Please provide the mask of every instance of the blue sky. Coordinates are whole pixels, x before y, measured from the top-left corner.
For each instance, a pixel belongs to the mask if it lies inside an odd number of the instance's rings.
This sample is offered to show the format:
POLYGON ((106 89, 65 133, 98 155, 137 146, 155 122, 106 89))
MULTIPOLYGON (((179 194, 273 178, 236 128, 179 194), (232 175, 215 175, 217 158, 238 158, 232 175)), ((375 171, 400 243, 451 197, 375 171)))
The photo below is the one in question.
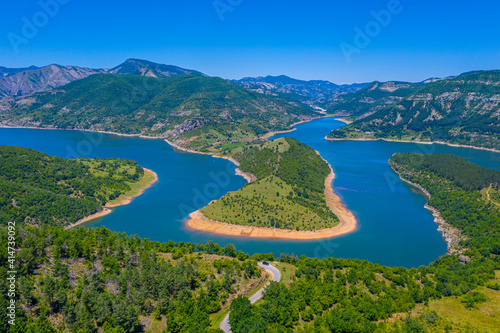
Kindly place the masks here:
POLYGON ((227 78, 283 74, 302 79, 324 79, 339 83, 393 80, 418 81, 434 76, 442 77, 479 69, 500 69, 500 26, 498 22, 500 3, 496 1, 426 0, 311 0, 307 1, 245 0, 144 0, 140 1, 52 0, 40 0, 50 5, 46 11, 37 0, 3 2, 0 26, 0 65, 10 67, 41 66, 53 63, 95 67, 114 67, 128 58, 139 58, 199 70, 209 75, 227 78), (378 24, 373 13, 385 13, 378 24), (37 32, 25 27, 34 24, 37 32), (57 9, 52 5, 56 1, 60 2, 57 9))

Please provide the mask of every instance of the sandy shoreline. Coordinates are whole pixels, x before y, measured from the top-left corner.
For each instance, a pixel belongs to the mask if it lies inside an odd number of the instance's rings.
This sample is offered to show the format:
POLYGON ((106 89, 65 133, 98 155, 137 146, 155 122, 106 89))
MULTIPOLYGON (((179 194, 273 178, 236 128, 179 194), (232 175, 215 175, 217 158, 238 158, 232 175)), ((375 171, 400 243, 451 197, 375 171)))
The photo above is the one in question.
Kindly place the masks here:
POLYGON ((329 138, 325 135, 325 139, 329 141, 379 141, 379 140, 383 141, 392 142, 407 143, 424 144, 429 145, 436 144, 450 146, 450 147, 469 148, 477 150, 481 150, 493 152, 500 153, 500 150, 492 148, 479 147, 467 145, 463 145, 450 143, 439 141, 432 141, 422 142, 402 140, 390 139, 378 138, 380 139, 370 138, 357 139, 353 138, 329 138))
POLYGON ((113 212, 110 208, 118 207, 129 204, 132 200, 132 199, 137 197, 141 195, 144 191, 150 187, 158 181, 158 177, 156 173, 149 169, 143 168, 145 172, 144 178, 148 175, 152 176, 153 180, 149 182, 132 195, 127 195, 125 194, 119 197, 118 199, 111 203, 107 203, 101 211, 83 218, 72 224, 64 228, 67 230, 90 221, 107 215, 113 212))
POLYGON ((339 118, 340 117, 336 117, 333 119, 344 123, 348 125, 352 123, 354 121, 345 120, 345 119, 341 117, 339 118))
MULTIPOLYGON (((220 158, 228 160, 234 164, 238 167, 239 167, 240 163, 235 160, 234 158, 227 156, 222 156, 214 154, 201 152, 188 149, 182 147, 166 139, 163 140, 176 149, 184 152, 197 154, 208 155, 209 155, 216 158, 220 158)), ((235 174, 244 178, 248 183, 252 182, 256 180, 256 178, 253 174, 244 172, 238 168, 235 170, 235 174)))
POLYGON ((343 205, 339 196, 335 194, 331 185, 336 175, 332 172, 325 178, 325 199, 330 209, 338 216, 340 223, 336 226, 332 228, 328 228, 315 231, 298 231, 294 230, 270 228, 236 225, 212 220, 208 218, 198 210, 189 215, 190 219, 186 222, 186 226, 199 231, 208 232, 232 236, 237 236, 257 238, 309 240, 328 238, 339 236, 355 231, 357 227, 357 221, 353 214, 343 205))
MULTIPOLYGON (((266 140, 275 135, 280 134, 288 133, 292 132, 296 130, 296 128, 291 128, 293 129, 283 131, 279 131, 269 132, 261 136, 261 140, 262 139, 266 140)), ((292 124, 289 126, 293 127, 297 125, 309 122, 313 120, 324 118, 324 116, 320 116, 322 117, 311 118, 313 119, 301 121, 292 124)))
POLYGON ((10 126, 2 124, 0 124, 0 128, 13 129, 22 129, 45 130, 51 130, 72 131, 76 131, 93 133, 106 134, 121 136, 126 137, 136 137, 144 139, 164 139, 160 137, 155 137, 147 136, 140 134, 126 134, 114 132, 106 131, 93 130, 83 129, 72 129, 54 128, 46 127, 24 126, 10 126))
MULTIPOLYGON (((240 169, 239 168, 240 163, 238 161, 231 157, 227 156, 222 156, 221 158, 225 159, 230 161, 238 167, 235 171, 235 174, 244 178, 247 182, 248 183, 250 183, 256 180, 257 179, 253 174, 244 172, 240 169)), ((213 156, 216 157, 220 157, 218 156, 213 156)))

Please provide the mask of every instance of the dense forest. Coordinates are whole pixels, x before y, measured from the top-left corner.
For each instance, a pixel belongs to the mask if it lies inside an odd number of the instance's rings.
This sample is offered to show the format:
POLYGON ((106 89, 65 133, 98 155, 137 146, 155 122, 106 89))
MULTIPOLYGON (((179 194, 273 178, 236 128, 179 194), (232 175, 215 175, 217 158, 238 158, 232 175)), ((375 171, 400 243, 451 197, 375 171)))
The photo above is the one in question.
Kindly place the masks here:
POLYGON ((345 127, 332 131, 328 136, 332 139, 388 139, 410 141, 436 141, 480 147, 500 149, 499 130, 499 117, 500 71, 480 71, 462 74, 454 78, 439 80, 425 85, 403 99, 345 127))
POLYGON ((134 161, 119 159, 66 159, 54 156, 50 156, 32 149, 7 146, 0 146, 0 213, 0 220, 3 225, 8 221, 25 222, 31 224, 65 225, 69 223, 73 223, 85 217, 101 210, 103 205, 130 190, 130 184, 139 181, 144 174, 144 169, 134 161))
POLYGON ((329 165, 310 147, 294 139, 288 138, 283 138, 256 145, 251 145, 235 148, 227 153, 240 163, 240 170, 252 174, 256 177, 256 181, 246 185, 238 191, 229 193, 220 199, 201 210, 206 216, 213 220, 235 224, 301 230, 316 230, 331 227, 338 223, 338 219, 328 206, 325 200, 325 179, 331 171, 329 165))
MULTIPOLYGON (((112 232, 104 227, 94 229, 80 228, 65 230, 61 227, 36 227, 20 225, 16 228, 16 265, 18 283, 16 293, 16 325, 9 325, 5 310, 8 304, 7 291, 7 247, 3 246, 0 251, 0 308, 0 332, 34 333, 67 332, 142 332, 144 325, 157 332, 213 332, 209 315, 228 305, 234 297, 262 282, 261 273, 255 262, 232 245, 220 247, 216 244, 160 243, 112 232)), ((0 226, 2 234, 7 234, 7 226, 0 226)))
MULTIPOLYGON (((20 221, 15 226, 0 225, 2 235, 14 234, 12 251, 6 245, 0 249, 0 306, 5 310, 8 305, 8 270, 15 269, 18 283, 14 286, 16 305, 16 325, 9 325, 6 311, 0 311, 0 332, 162 332, 220 332, 218 325, 223 314, 230 308, 230 322, 233 332, 473 332, 494 332, 499 319, 492 317, 480 320, 478 309, 500 297, 500 273, 500 258, 498 208, 483 191, 476 188, 477 181, 492 190, 498 183, 497 172, 489 171, 450 155, 395 154, 389 162, 402 177, 419 184, 432 194, 429 204, 439 209, 447 222, 461 229, 465 236, 461 256, 445 254, 429 265, 417 268, 389 267, 362 260, 350 259, 297 257, 292 254, 255 254, 250 257, 230 244, 222 247, 209 241, 205 244, 159 242, 114 232, 104 228, 80 228, 65 230, 62 226, 32 225, 20 221), (251 306, 247 296, 266 280, 255 262, 259 260, 273 261, 282 272, 282 280, 266 287, 263 300, 251 306), (471 312, 477 316, 472 323, 456 320, 439 306, 443 301, 453 305, 457 311, 471 312)), ((322 178, 328 169, 294 155, 292 149, 301 152, 305 147, 293 139, 279 139, 259 148, 282 152, 271 170, 247 163, 243 168, 265 178, 276 177, 286 152, 295 157, 284 167, 298 168, 292 164, 311 163, 317 166, 317 179, 322 178)), ((31 156, 25 163, 37 162, 39 167, 53 165, 57 159, 26 149, 21 156, 31 156)), ((43 189, 45 178, 35 175, 36 168, 29 175, 12 171, 11 177, 43 189)), ((252 156, 254 147, 240 147, 242 155, 252 156)), ((85 160, 62 160, 70 165, 77 163, 79 169, 85 160)), ((317 182, 312 181, 309 189, 314 189, 317 182)), ((102 163, 111 164, 113 160, 103 160, 102 163)), ((47 177, 57 175, 47 171, 47 177)))
MULTIPOLYGON (((162 243, 110 231, 103 227, 94 229, 80 228, 65 230, 61 227, 36 227, 19 225, 16 229, 17 238, 16 257, 18 286, 16 292, 16 326, 9 326, 4 310, 0 315, 0 332, 193 332, 221 332, 217 327, 224 309, 231 308, 230 321, 233 332, 466 332, 462 327, 433 310, 433 302, 459 297, 460 307, 473 309, 486 300, 484 289, 495 278, 494 269, 500 269, 500 262, 497 256, 478 257, 467 264, 460 263, 458 257, 445 255, 427 267, 412 268, 388 267, 361 260, 328 258, 324 259, 311 258, 282 254, 277 259, 271 254, 256 254, 250 257, 229 244, 223 247, 210 242, 206 244, 178 243, 162 243), (257 260, 275 261, 284 274, 281 283, 272 282, 266 289, 263 300, 253 305, 249 305, 248 294, 265 280, 256 264, 257 260)), ((7 308, 7 272, 8 254, 4 247, 0 252, 0 307, 7 308)), ((2 225, 1 232, 6 233, 8 228, 2 225)))

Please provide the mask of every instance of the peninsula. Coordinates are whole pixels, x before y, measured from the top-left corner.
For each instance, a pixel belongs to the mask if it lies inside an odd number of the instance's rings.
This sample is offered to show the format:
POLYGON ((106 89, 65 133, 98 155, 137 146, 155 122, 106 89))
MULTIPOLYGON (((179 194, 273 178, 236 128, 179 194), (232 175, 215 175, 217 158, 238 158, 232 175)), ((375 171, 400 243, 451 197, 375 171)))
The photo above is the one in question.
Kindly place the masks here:
POLYGON ((6 221, 22 221, 27 224, 39 226, 44 225, 62 226, 69 228, 109 213, 111 208, 127 204, 157 180, 156 174, 150 170, 142 168, 134 161, 117 158, 106 159, 92 158, 66 159, 54 156, 50 156, 32 149, 7 146, 0 146, 0 158, 2 162, 0 169, 0 203, 0 213, 6 221))
POLYGON ((333 191, 331 184, 335 176, 330 166, 312 148, 292 138, 282 138, 260 144, 235 148, 227 154, 239 164, 239 169, 244 173, 252 175, 255 180, 236 192, 230 192, 220 199, 191 214, 186 224, 190 228, 202 231, 234 236, 285 239, 317 239, 333 237, 351 232, 356 229, 356 220, 353 214, 342 204, 340 199, 333 191))

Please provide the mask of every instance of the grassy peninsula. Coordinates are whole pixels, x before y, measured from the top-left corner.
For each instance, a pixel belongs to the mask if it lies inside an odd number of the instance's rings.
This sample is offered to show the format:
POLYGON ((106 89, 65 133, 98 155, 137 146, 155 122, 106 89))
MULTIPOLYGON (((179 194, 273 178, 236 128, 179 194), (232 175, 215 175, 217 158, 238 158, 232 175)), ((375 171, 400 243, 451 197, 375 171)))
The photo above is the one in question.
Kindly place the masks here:
POLYGON ((310 147, 294 139, 288 138, 281 138, 260 144, 234 148, 229 155, 240 163, 239 170, 254 175, 256 180, 246 185, 240 190, 229 193, 217 201, 200 210, 204 215, 213 220, 232 224, 249 226, 310 231, 334 227, 340 221, 327 205, 325 198, 325 179, 331 172, 329 165, 310 147))
POLYGON ((69 225, 97 213, 103 213, 103 206, 112 207, 127 203, 123 201, 136 196, 156 180, 156 176, 153 172, 144 169, 134 161, 115 158, 109 159, 89 158, 67 159, 48 155, 31 149, 7 146, 0 146, 0 158, 2 162, 0 166, 0 220, 4 223, 10 221, 23 222, 36 225, 69 225))

